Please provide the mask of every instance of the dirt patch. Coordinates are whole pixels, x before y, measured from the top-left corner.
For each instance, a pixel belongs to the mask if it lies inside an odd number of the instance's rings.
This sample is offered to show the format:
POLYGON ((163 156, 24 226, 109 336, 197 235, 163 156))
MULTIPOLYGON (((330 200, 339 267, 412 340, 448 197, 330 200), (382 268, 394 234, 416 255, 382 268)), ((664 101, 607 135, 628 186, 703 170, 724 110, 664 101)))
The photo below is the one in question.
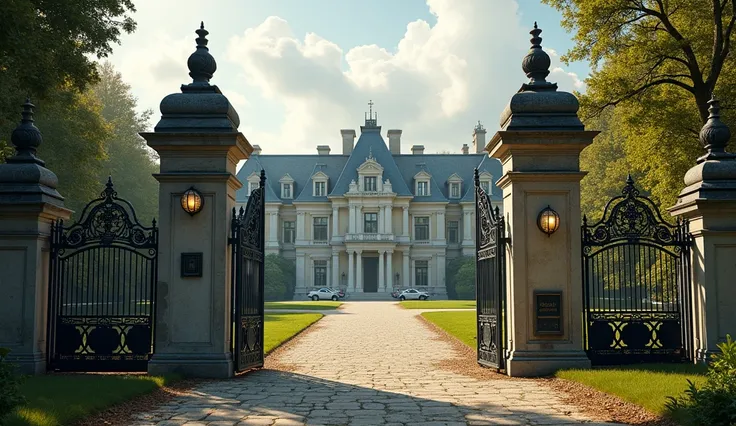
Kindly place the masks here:
POLYGON ((178 381, 172 384, 161 387, 148 394, 140 396, 116 405, 94 415, 88 417, 77 423, 76 426, 96 426, 100 425, 117 426, 122 426, 129 425, 135 422, 134 415, 139 413, 151 411, 160 405, 164 404, 177 397, 186 395, 195 387, 209 381, 202 379, 187 379, 178 381))

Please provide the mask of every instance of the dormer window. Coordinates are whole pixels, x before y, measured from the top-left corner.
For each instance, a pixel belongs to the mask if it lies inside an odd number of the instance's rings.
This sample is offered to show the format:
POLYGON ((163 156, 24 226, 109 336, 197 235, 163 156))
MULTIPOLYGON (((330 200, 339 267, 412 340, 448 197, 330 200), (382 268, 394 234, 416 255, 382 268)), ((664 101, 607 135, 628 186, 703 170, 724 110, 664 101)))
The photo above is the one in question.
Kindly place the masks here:
POLYGON ((430 182, 431 176, 426 170, 422 170, 414 176, 415 186, 415 196, 430 196, 430 182))
POLYGON ((260 182, 260 177, 258 173, 254 172, 248 176, 247 180, 248 184, 247 189, 248 187, 248 196, 250 196, 254 190, 259 188, 260 182))
POLYGON ((318 197, 323 197, 327 195, 328 187, 328 176, 320 170, 312 176, 313 186, 313 196, 318 197))
POLYGON ((489 195, 491 194, 491 188, 492 176, 489 172, 485 171, 479 175, 479 178, 480 184, 485 193, 489 195))
POLYGON ((375 176, 368 176, 364 177, 364 191, 369 192, 373 192, 377 191, 377 177, 375 176))
POLYGON ((428 182, 424 181, 421 181, 417 182, 417 188, 416 195, 419 196, 425 196, 429 195, 428 184, 428 182))
POLYGON ((461 198, 462 190, 462 179, 457 173, 453 173, 447 180, 449 187, 449 198, 456 199, 461 198))
POLYGON ((282 177, 279 181, 281 186, 281 199, 293 199, 294 189, 294 180, 288 173, 282 177))

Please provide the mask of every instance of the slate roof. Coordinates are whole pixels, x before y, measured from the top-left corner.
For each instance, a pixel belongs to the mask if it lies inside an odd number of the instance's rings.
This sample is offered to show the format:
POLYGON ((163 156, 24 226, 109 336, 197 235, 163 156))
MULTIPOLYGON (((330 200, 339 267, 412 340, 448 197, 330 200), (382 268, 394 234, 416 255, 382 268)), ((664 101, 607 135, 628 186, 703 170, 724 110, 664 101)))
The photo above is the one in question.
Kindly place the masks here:
MULTIPOLYGON (((408 154, 392 155, 380 133, 380 127, 363 129, 351 155, 256 155, 247 160, 236 176, 244 183, 252 172, 259 172, 262 168, 266 171, 267 185, 266 201, 288 203, 306 201, 328 201, 327 196, 313 197, 311 177, 320 170, 329 177, 328 184, 329 196, 342 195, 348 191, 351 180, 358 178, 357 168, 365 162, 368 156, 372 155, 383 168, 383 180, 389 179, 393 190, 397 195, 412 196, 414 189, 414 177, 419 171, 424 170, 431 175, 430 196, 413 197, 412 202, 446 202, 451 203, 466 202, 474 200, 473 185, 473 171, 477 166, 481 172, 486 171, 492 174, 494 182, 501 177, 501 163, 485 154, 408 154), (449 199, 449 185, 447 181, 454 173, 461 177, 463 195, 461 199, 449 199), (288 173, 294 180, 293 199, 280 199, 280 180, 288 173)), ((236 202, 245 203, 248 197, 247 184, 236 193, 236 202)), ((492 199, 501 201, 502 195, 500 189, 492 185, 492 199)))

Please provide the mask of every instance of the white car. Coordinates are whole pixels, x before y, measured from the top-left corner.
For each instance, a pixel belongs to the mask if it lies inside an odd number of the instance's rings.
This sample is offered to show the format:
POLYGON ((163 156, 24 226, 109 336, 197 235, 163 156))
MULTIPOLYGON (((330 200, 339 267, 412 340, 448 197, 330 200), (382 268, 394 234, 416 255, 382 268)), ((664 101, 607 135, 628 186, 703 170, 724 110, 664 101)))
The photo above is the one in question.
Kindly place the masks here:
POLYGON ((408 289, 401 292, 398 297, 399 300, 425 300, 429 298, 429 294, 427 292, 421 291, 414 289, 408 289))
POLYGON ((328 288, 321 288, 318 290, 314 290, 307 293, 307 297, 315 301, 322 299, 326 300, 330 300, 337 301, 339 298, 338 294, 332 290, 328 288))

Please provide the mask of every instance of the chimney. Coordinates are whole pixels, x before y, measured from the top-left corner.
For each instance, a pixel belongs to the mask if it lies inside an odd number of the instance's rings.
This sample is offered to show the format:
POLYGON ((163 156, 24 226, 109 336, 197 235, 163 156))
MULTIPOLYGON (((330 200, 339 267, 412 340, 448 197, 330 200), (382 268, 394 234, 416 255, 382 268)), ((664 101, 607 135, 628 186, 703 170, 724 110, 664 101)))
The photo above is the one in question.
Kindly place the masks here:
POLYGON ((486 131, 479 120, 478 123, 475 127, 473 133, 473 145, 475 153, 482 153, 485 151, 486 141, 486 131))
POLYGON ((329 155, 331 149, 330 148, 328 145, 318 145, 317 148, 318 155, 329 155))
POLYGON ((464 155, 468 155, 469 153, 469 149, 468 144, 463 144, 461 150, 462 154, 464 155))
POLYGON ((251 155, 260 155, 261 153, 261 148, 260 146, 256 144, 257 145, 252 145, 253 149, 251 155))
POLYGON ((422 145, 414 145, 411 147, 412 155, 420 155, 424 154, 424 146, 422 145))
POLYGON ((392 155, 400 155, 400 146, 402 130, 394 129, 392 130, 388 130, 387 134, 389 141, 389 149, 392 155))
POLYGON ((342 129, 341 132, 343 148, 343 155, 349 155, 353 152, 354 142, 356 135, 355 130, 351 129, 342 129))

